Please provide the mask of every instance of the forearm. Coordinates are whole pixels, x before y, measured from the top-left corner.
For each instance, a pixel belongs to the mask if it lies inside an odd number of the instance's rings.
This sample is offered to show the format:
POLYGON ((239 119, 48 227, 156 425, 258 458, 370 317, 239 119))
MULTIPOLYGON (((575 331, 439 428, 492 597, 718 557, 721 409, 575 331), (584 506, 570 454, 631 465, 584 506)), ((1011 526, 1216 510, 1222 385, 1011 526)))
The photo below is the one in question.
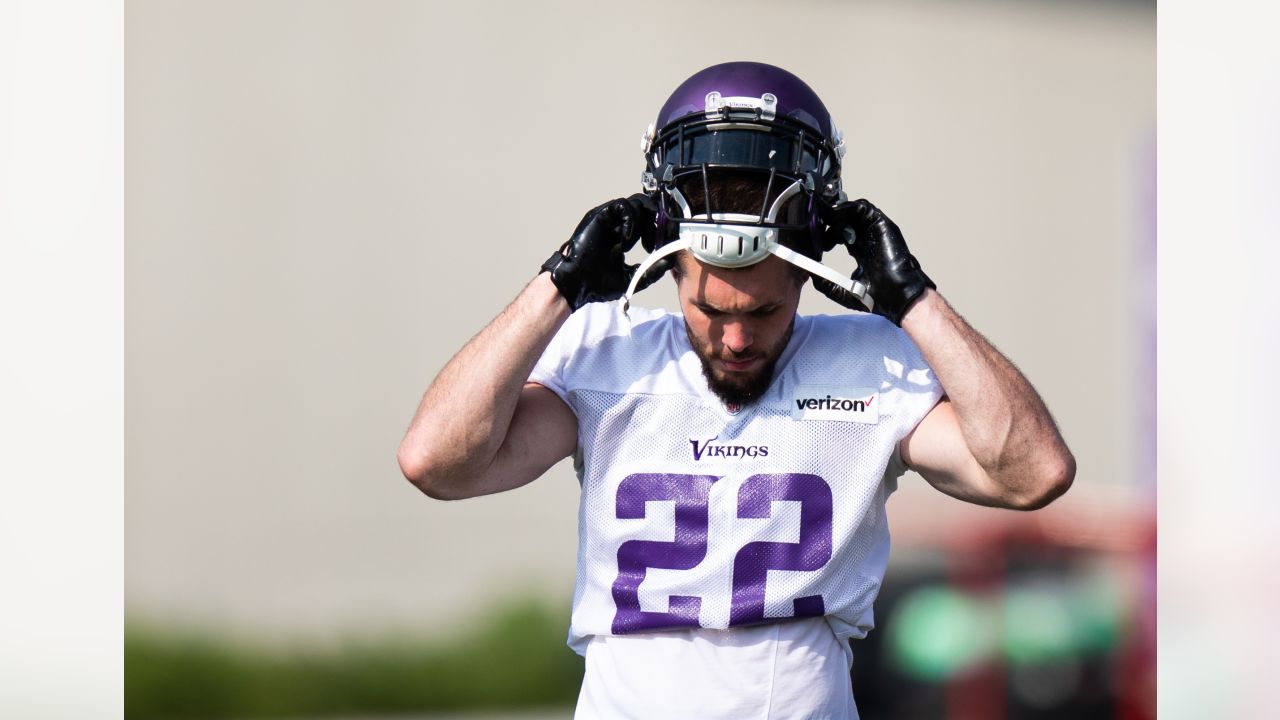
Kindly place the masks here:
POLYGON ((901 325, 920 349, 949 398, 968 449, 987 476, 1012 499, 1011 505, 1040 505, 1064 491, 1074 475, 1074 461, 1042 399, 1021 372, 953 309, 936 291, 929 290, 906 312, 901 325))
POLYGON ((397 454, 404 475, 429 494, 446 492, 438 486, 462 482, 483 472, 494 460, 508 432, 523 387, 538 358, 571 312, 569 307, 545 273, 539 274, 505 309, 450 360, 427 389, 397 454))

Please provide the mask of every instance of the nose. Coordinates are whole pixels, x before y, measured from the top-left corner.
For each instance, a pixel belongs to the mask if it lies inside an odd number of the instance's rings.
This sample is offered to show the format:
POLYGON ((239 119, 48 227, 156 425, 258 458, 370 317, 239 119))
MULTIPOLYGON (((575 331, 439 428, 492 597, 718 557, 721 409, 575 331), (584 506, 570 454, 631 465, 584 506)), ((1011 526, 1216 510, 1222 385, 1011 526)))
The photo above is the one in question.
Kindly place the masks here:
POLYGON ((738 321, 731 321, 724 324, 722 340, 725 347, 734 354, 741 354, 747 351, 753 341, 753 334, 745 322, 738 321))

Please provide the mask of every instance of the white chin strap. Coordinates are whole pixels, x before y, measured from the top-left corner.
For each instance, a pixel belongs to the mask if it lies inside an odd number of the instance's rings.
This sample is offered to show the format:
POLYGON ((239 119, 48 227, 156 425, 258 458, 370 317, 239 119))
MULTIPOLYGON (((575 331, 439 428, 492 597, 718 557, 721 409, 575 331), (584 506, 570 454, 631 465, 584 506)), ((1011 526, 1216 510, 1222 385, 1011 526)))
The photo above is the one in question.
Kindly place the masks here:
POLYGON ((678 238, 655 251, 642 262, 633 276, 625 294, 623 307, 625 312, 641 278, 662 259, 682 250, 688 250, 700 261, 718 267, 735 268, 756 264, 770 255, 774 255, 814 275, 821 277, 854 294, 869 309, 873 307, 873 300, 868 296, 865 284, 854 280, 812 259, 778 243, 778 229, 741 225, 727 225, 713 220, 759 221, 756 216, 718 213, 711 218, 713 222, 687 222, 681 224, 678 238))

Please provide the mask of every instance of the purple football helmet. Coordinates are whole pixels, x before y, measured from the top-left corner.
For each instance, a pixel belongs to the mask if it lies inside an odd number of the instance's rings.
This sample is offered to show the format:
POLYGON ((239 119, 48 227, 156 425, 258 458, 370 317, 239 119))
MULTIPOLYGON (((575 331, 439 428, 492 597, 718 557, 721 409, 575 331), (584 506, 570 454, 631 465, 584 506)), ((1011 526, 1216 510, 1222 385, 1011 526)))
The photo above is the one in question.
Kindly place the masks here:
POLYGON ((861 295, 857 283, 818 262, 825 250, 819 208, 844 199, 840 179, 843 139, 822 101, 803 80, 780 68, 759 62, 729 62, 705 68, 684 81, 669 97, 641 141, 647 164, 642 176, 643 188, 656 201, 658 230, 648 257, 634 276, 639 278, 660 259, 686 248, 703 262, 722 267, 740 267, 756 263, 773 254, 861 295), (759 191, 748 202, 752 211, 746 212, 740 197, 735 208, 717 207, 712 187, 723 177, 748 178, 759 191))

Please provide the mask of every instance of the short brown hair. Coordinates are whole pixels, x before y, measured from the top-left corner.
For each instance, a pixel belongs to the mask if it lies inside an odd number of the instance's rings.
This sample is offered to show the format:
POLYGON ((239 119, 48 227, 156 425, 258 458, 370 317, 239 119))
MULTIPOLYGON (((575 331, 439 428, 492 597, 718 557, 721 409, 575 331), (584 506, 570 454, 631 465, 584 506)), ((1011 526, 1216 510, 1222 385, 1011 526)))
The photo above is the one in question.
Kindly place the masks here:
MULTIPOLYGON (((771 186, 768 182, 768 175, 750 171, 712 168, 707 170, 705 188, 702 173, 692 174, 680 179, 677 187, 688 202, 691 214, 700 214, 708 212, 706 199, 709 191, 711 202, 711 210, 718 213, 763 214, 791 182, 777 177, 771 186), (765 187, 769 187, 769 196, 766 201, 764 194, 765 187)), ((804 222, 804 195, 800 194, 789 200, 780 213, 779 222, 795 224, 804 222)))

